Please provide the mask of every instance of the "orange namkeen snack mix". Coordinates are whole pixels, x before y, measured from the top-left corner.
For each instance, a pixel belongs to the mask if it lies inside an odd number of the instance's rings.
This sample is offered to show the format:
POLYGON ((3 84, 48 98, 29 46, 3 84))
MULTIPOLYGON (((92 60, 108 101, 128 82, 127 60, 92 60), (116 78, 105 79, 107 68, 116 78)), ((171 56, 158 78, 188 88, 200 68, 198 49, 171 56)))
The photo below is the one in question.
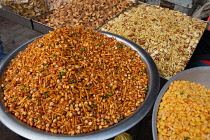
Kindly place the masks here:
POLYGON ((29 125, 37 128, 55 133, 69 134, 72 135, 90 132, 106 128, 119 122, 133 113, 141 105, 145 98, 148 88, 148 78, 146 66, 142 61, 138 53, 117 40, 113 37, 108 37, 105 35, 82 26, 67 28, 60 28, 50 32, 42 37, 33 41, 24 51, 22 51, 12 60, 4 74, 1 86, 4 94, 4 105, 8 108, 8 112, 12 113, 21 120, 25 122, 29 125))

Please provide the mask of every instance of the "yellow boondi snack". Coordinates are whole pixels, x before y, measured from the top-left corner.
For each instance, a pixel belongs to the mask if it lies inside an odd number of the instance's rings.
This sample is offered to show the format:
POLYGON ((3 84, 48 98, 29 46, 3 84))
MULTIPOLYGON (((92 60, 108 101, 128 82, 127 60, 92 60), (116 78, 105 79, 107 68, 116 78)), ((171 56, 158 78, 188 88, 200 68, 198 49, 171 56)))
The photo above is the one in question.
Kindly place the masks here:
POLYGON ((210 140, 210 90, 199 84, 187 81, 174 81, 169 87, 169 88, 164 95, 160 104, 158 111, 157 119, 158 139, 161 140, 210 140))

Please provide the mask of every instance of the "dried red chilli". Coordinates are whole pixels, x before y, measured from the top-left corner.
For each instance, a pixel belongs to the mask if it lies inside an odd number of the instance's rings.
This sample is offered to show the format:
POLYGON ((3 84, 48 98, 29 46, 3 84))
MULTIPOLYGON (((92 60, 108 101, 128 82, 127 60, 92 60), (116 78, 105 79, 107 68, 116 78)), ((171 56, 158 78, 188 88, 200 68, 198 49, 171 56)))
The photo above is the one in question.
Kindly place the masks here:
POLYGON ((27 49, 21 52, 13 59, 3 77, 2 86, 4 96, 5 106, 8 107, 8 112, 12 113, 21 120, 36 128, 56 133, 63 133, 72 135, 90 132, 109 127, 109 126, 119 122, 133 113, 141 105, 145 98, 148 87, 148 79, 146 71, 146 65, 142 62, 138 53, 115 39, 81 26, 77 26, 70 28, 62 28, 51 31, 48 34, 28 45, 27 49))

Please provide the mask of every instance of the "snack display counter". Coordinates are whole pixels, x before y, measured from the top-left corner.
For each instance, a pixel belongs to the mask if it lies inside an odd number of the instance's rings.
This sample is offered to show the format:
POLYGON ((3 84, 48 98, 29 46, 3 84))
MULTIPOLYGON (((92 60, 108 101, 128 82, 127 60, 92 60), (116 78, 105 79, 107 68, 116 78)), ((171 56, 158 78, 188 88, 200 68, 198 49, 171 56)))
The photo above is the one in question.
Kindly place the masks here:
POLYGON ((16 17, 14 19, 32 29, 45 34, 57 28, 64 27, 68 27, 80 25, 94 29, 111 32, 127 38, 141 46, 152 56, 158 68, 161 77, 168 79, 180 72, 184 70, 194 51, 203 33, 207 26, 206 22, 198 19, 192 18, 178 11, 171 10, 167 8, 163 8, 158 6, 146 4, 141 2, 124 1, 120 0, 113 2, 106 2, 103 0, 91 1, 80 1, 72 0, 57 8, 49 11, 49 10, 42 14, 37 15, 30 18, 25 17, 11 13, 2 9, 1 10, 6 13, 1 15, 9 18, 16 17))
MULTIPOLYGON (((46 34, 55 29, 63 27, 69 27, 82 24, 81 25, 97 30, 105 31, 119 35, 128 39, 141 46, 153 59, 158 69, 160 76, 160 90, 170 78, 186 69, 187 64, 192 56, 195 49, 207 26, 207 22, 192 18, 180 12, 171 10, 157 6, 151 5, 137 1, 123 0, 117 0, 106 4, 107 0, 95 0, 97 1, 90 0, 86 1, 80 0, 63 0, 59 1, 49 0, 42 1, 36 0, 29 0, 24 2, 18 3, 11 2, 3 3, 3 8, 0 8, 0 16, 16 22, 36 31, 46 34)), ((152 108, 146 116, 138 123, 133 127, 127 131, 132 136, 133 140, 142 139, 152 140, 152 108)), ((0 134, 5 136, 10 139, 21 140, 27 140, 7 128, 0 122, 0 134)))

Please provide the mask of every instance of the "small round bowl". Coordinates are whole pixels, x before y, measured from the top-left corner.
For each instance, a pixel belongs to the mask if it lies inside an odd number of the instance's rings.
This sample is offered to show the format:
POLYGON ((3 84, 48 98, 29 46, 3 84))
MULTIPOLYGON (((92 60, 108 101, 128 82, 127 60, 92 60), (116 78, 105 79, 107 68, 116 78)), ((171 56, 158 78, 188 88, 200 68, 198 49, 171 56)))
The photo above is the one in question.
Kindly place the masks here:
POLYGON ((192 82, 198 83, 204 86, 208 89, 210 89, 210 66, 203 66, 201 67, 191 68, 183 71, 179 73, 167 81, 163 88, 161 90, 155 102, 153 110, 152 119, 152 128, 153 138, 154 140, 158 140, 157 133, 157 126, 156 128, 157 123, 156 122, 159 105, 163 96, 172 82, 178 80, 186 80, 192 82))
MULTIPOLYGON (((72 136, 71 135, 59 134, 55 134, 37 129, 38 128, 31 127, 25 123, 19 120, 13 115, 5 112, 8 109, 2 104, 4 103, 3 98, 3 94, 4 93, 0 92, 0 119, 3 124, 16 133, 26 138, 31 139, 36 139, 42 140, 40 139, 49 140, 57 140, 55 139, 64 140, 80 140, 85 139, 83 140, 89 139, 93 140, 104 139, 108 139, 126 131, 143 119, 152 107, 157 97, 159 91, 160 83, 160 79, 158 71, 156 66, 153 60, 150 56, 146 51, 136 44, 127 39, 111 33, 99 31, 98 32, 105 34, 109 37, 113 37, 117 38, 115 39, 124 43, 128 46, 137 51, 141 57, 142 61, 146 64, 147 68, 147 72, 149 80, 149 89, 146 96, 145 100, 141 106, 131 115, 123 120, 119 123, 102 130, 96 131, 89 133, 72 136)), ((41 37, 43 36, 38 37, 32 40, 19 47, 11 53, 4 59, 0 65, 0 72, 1 78, 7 66, 14 57, 16 55, 21 51, 27 48, 28 44, 32 42, 32 41, 41 37)), ((0 83, 1 85, 1 80, 0 83)))

